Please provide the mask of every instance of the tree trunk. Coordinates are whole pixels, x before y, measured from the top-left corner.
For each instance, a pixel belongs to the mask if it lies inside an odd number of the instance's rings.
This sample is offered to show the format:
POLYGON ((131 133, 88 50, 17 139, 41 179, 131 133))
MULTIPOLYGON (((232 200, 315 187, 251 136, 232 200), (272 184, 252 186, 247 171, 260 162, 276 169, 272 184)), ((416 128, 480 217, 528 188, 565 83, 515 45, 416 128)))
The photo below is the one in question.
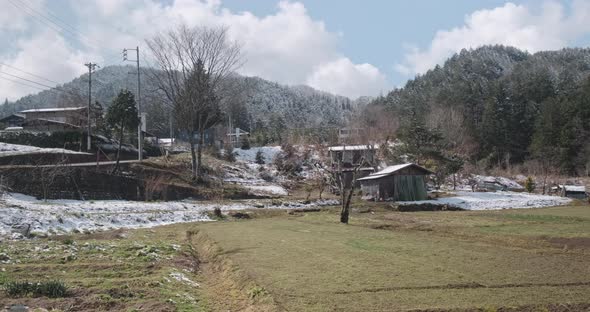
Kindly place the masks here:
POLYGON ((119 167, 120 157, 120 153, 122 145, 122 142, 124 130, 123 124, 121 124, 120 128, 119 137, 119 141, 116 159, 116 163, 114 168, 113 169, 112 174, 116 173, 118 171, 119 167))
POLYGON ((350 205, 353 193, 354 193, 354 186, 350 189, 349 189, 346 198, 344 203, 343 201, 343 206, 342 208, 340 222, 343 223, 348 224, 350 212, 350 205))
POLYGON ((191 152, 191 162, 192 176, 192 180, 195 181, 197 180, 197 160, 195 152, 195 146, 194 135, 195 134, 191 133, 189 140, 191 152))
POLYGON ((197 148, 197 177, 196 177, 198 181, 201 181, 202 177, 202 153, 204 142, 204 130, 200 130, 199 133, 199 142, 197 148))

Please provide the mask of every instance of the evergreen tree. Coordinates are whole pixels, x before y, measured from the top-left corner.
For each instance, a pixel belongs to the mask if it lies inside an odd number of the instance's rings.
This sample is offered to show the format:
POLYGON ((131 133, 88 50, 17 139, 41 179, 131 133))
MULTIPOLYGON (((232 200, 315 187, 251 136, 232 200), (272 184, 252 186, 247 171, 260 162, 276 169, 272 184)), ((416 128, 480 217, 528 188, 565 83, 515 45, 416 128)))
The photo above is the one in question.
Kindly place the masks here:
POLYGON ((136 106, 136 102, 133 94, 128 90, 121 90, 118 95, 112 103, 107 112, 106 121, 118 134, 118 138, 119 142, 117 151, 116 164, 113 170, 113 174, 119 169, 120 154, 124 132, 133 130, 137 128, 139 124, 138 112, 136 106))

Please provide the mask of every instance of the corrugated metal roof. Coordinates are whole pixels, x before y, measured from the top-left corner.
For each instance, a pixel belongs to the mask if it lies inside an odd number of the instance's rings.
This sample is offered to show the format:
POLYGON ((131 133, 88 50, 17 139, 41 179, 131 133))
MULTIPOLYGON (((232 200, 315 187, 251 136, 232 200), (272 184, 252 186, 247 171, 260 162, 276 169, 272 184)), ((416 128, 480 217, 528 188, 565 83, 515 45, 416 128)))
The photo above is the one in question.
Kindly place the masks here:
POLYGON ((69 111, 73 111, 86 109, 86 107, 66 107, 62 108, 50 108, 32 109, 20 111, 20 113, 24 113, 43 112, 50 112, 69 111))
POLYGON ((368 144, 366 145, 351 145, 339 146, 335 146, 329 147, 329 151, 335 151, 354 150, 373 150, 379 147, 376 145, 372 145, 368 144))
POLYGON ((432 174, 433 173, 429 170, 425 168, 415 164, 411 163, 407 163, 405 164, 395 165, 393 166, 389 166, 385 168, 366 177, 358 179, 357 181, 371 180, 380 178, 385 177, 405 168, 410 167, 416 167, 430 174, 432 174))

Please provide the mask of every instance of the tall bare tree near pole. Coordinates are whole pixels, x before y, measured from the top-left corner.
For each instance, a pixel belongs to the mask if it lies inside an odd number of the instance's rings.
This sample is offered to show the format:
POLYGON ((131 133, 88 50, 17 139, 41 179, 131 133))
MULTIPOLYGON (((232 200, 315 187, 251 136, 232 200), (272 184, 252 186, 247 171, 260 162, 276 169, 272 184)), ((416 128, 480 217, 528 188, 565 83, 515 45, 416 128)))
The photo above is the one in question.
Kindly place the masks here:
POLYGON ((152 73, 159 88, 164 94, 174 113, 177 127, 188 134, 191 147, 191 152, 193 179, 198 181, 201 177, 201 155, 204 142, 204 132, 221 120, 220 104, 231 94, 233 85, 226 82, 230 76, 241 64, 241 48, 237 43, 229 40, 227 28, 192 27, 182 24, 175 29, 162 33, 147 41, 147 45, 151 51, 156 64, 161 71, 152 73), (194 136, 198 134, 198 145, 194 136), (198 152, 195 155, 195 146, 198 152))
POLYGON ((88 100, 87 121, 87 150, 90 151, 91 149, 91 100, 92 78, 92 73, 98 65, 95 63, 89 62, 84 65, 88 67, 89 73, 89 78, 88 83, 89 81, 88 87, 89 85, 88 94, 88 100))

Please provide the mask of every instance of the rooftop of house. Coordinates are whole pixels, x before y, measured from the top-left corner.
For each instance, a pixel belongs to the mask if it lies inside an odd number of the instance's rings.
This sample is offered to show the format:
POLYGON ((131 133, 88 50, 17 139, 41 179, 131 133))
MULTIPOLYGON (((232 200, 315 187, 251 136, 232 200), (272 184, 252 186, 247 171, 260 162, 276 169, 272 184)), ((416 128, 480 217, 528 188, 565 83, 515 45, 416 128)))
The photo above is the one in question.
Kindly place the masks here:
POLYGON ((378 148, 378 145, 371 144, 367 144, 365 145, 351 145, 335 146, 329 147, 329 151, 336 151, 355 150, 374 150, 378 148))
POLYGON ((426 174, 432 174, 433 172, 427 169, 416 164, 411 163, 407 163, 405 164, 401 164, 397 165, 389 166, 385 168, 366 177, 358 179, 358 181, 370 180, 377 179, 391 175, 396 172, 409 167, 413 167, 417 168, 422 171, 426 174))
POLYGON ((31 109, 25 110, 18 112, 21 113, 26 113, 45 112, 54 112, 71 111, 75 111, 84 110, 87 108, 85 107, 65 107, 61 108, 49 108, 31 109))

